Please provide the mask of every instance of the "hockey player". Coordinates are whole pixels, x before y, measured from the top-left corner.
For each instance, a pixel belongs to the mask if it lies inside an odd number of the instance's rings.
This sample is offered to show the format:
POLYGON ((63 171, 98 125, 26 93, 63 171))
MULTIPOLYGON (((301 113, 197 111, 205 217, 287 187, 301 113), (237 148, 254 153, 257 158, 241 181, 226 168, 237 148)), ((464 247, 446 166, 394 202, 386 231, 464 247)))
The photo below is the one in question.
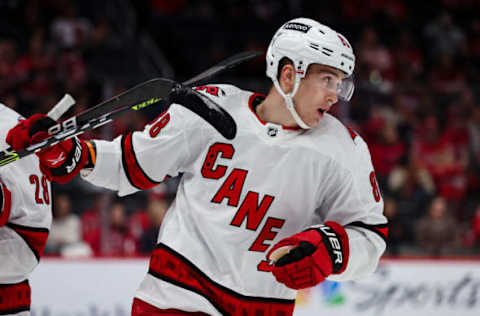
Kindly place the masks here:
MULTIPOLYGON (((298 18, 285 23, 274 35, 267 52, 267 76, 273 80, 273 86, 266 97, 228 85, 209 85, 195 88, 225 107, 237 122, 237 137, 231 141, 225 139, 199 117, 175 104, 142 131, 130 133, 114 140, 85 142, 77 139, 67 141, 39 153, 43 170, 54 180, 64 183, 80 172, 87 181, 117 191, 120 196, 154 187, 167 176, 183 173, 175 200, 166 215, 158 236, 158 243, 151 257, 148 272, 136 293, 131 315, 289 315, 293 313, 296 290, 314 286, 327 278, 331 280, 352 280, 364 277, 373 272, 385 248, 387 229, 382 200, 367 147, 363 139, 327 113, 339 98, 349 99, 353 91, 352 77, 355 59, 351 46, 345 37, 326 26, 310 19, 298 18)), ((13 148, 20 148, 32 142, 29 138, 14 137, 17 141, 13 148)), ((27 135, 24 130, 29 128, 20 124, 10 132, 14 135, 27 135)))
MULTIPOLYGON (((32 155, 10 165, 0 168, 0 315, 29 315, 31 298, 28 276, 38 263, 44 248, 52 221, 50 183, 39 169, 38 157, 32 155)), ((21 116, 4 105, 0 103, 0 148, 6 148, 7 144, 5 140, 9 129, 17 124, 21 116)))

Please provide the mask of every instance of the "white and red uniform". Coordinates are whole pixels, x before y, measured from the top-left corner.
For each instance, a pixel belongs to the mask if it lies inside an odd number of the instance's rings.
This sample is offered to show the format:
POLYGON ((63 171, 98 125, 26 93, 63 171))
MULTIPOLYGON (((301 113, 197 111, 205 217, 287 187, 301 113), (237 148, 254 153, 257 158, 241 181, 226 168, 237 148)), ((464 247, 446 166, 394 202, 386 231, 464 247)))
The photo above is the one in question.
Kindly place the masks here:
MULTIPOLYGON (((38 263, 43 251, 48 235, 52 220, 50 183, 42 174, 39 168, 38 158, 33 154, 20 160, 0 168, 0 180, 2 184, 3 196, 3 201, 0 212, 0 315, 12 314, 21 315, 28 315, 30 307, 30 289, 27 278, 38 263)), ((7 148, 9 144, 5 142, 7 131, 18 123, 20 115, 4 105, 0 103, 0 148, 7 148)))
POLYGON ((290 129, 260 121, 253 108, 262 100, 262 96, 226 84, 197 88, 218 103, 232 115, 237 124, 237 136, 231 141, 225 139, 201 118, 179 105, 173 105, 143 130, 120 137, 111 142, 96 140, 97 160, 94 170, 83 174, 85 179, 95 184, 118 191, 119 195, 126 195, 141 189, 148 189, 170 176, 182 175, 176 198, 166 215, 159 234, 157 247, 153 252, 148 273, 136 293, 137 298, 161 309, 173 309, 202 312, 211 315, 288 315, 292 313, 296 292, 275 280, 265 257, 268 248, 283 238, 290 236, 312 225, 332 221, 345 225, 349 237, 350 257, 345 272, 328 278, 334 280, 351 280, 366 276, 375 270, 379 259, 385 248, 386 226, 387 221, 383 214, 383 202, 380 195, 367 146, 362 139, 329 114, 325 114, 318 128, 310 130, 290 129))

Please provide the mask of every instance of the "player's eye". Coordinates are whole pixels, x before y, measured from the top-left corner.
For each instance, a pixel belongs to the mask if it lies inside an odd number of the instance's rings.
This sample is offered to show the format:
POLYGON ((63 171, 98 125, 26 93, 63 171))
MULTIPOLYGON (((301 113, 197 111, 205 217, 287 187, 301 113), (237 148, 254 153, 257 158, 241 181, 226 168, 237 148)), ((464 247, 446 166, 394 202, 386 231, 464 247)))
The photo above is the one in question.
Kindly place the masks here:
POLYGON ((328 89, 332 89, 332 90, 337 88, 338 83, 336 79, 331 75, 327 75, 329 74, 322 76, 322 82, 324 86, 328 89))
POLYGON ((332 79, 330 76, 327 75, 323 77, 323 81, 326 83, 330 83, 332 79))

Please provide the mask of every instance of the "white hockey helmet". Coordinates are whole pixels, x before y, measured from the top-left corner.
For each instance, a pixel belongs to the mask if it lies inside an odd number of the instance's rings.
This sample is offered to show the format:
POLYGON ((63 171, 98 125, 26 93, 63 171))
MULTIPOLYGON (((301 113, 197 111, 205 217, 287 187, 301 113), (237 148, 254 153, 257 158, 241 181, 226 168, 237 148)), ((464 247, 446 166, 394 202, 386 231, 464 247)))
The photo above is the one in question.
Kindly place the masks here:
POLYGON ((266 56, 266 60, 267 64, 266 71, 267 76, 270 77, 279 93, 285 98, 287 106, 298 125, 305 129, 310 128, 299 117, 294 108, 292 99, 296 92, 301 78, 304 78, 310 64, 319 64, 329 66, 345 72, 345 78, 337 90, 337 95, 339 99, 349 101, 353 93, 354 87, 352 77, 355 64, 355 57, 351 45, 344 36, 338 33, 327 26, 308 18, 297 18, 289 21, 280 27, 274 35, 269 45, 266 56), (296 72, 296 81, 293 91, 286 95, 281 89, 277 79, 278 67, 280 60, 285 57, 292 61, 296 72))

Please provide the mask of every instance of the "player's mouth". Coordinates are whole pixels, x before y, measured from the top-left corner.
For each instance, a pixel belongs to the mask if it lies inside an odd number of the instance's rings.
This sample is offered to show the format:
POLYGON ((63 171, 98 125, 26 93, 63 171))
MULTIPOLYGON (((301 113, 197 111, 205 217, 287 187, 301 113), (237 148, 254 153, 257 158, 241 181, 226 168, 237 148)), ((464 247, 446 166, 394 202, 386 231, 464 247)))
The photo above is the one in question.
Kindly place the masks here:
POLYGON ((323 116, 325 112, 325 110, 323 109, 318 109, 318 114, 319 112, 320 116, 323 116))

